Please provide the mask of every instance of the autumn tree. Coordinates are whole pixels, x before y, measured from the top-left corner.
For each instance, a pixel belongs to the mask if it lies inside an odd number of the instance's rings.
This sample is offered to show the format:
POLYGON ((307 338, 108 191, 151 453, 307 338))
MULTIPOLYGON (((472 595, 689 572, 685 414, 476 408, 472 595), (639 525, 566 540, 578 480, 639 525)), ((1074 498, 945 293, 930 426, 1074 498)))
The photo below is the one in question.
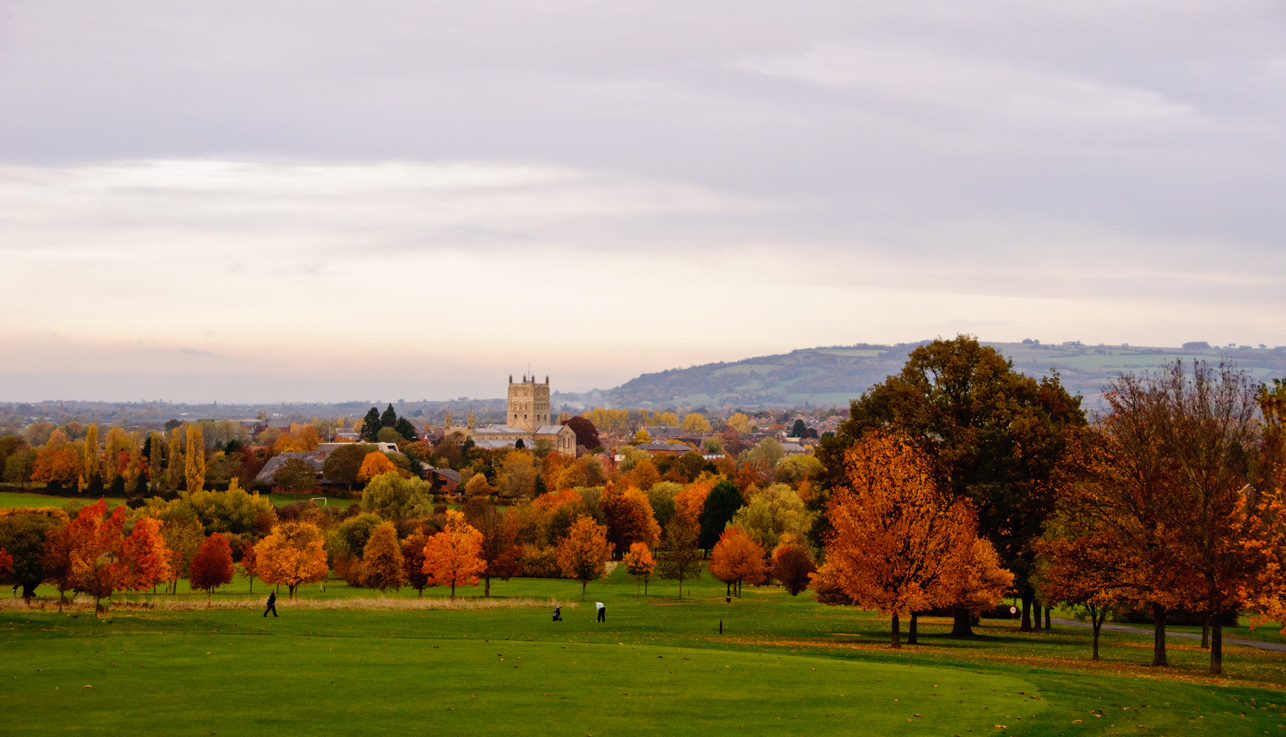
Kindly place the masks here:
POLYGON ((1068 520, 1064 517, 1066 521, 1056 525, 1038 544, 1040 559, 1039 579, 1042 596, 1049 602, 1060 602, 1083 607, 1090 615, 1092 631, 1092 660, 1098 660, 1101 626, 1114 608, 1121 602, 1135 574, 1134 563, 1125 552, 1119 541, 1104 530, 1087 529, 1081 520, 1068 520))
POLYGON ((168 582, 168 593, 177 594, 178 581, 190 576, 191 563, 205 538, 204 530, 200 522, 194 517, 186 514, 187 510, 170 508, 163 515, 161 531, 165 540, 171 576, 168 582))
POLYGON ((701 554, 698 547, 699 535, 696 526, 683 523, 676 519, 667 527, 657 552, 657 575, 662 578, 676 580, 679 585, 679 598, 682 598, 684 581, 699 578, 701 566, 701 554))
POLYGON ((846 483, 833 491, 827 511, 833 529, 826 542, 826 563, 817 575, 832 579, 837 587, 861 607, 877 609, 892 619, 892 648, 900 647, 899 617, 930 608, 943 601, 943 586, 973 548, 973 520, 962 502, 950 500, 938 490, 928 458, 904 436, 889 432, 873 431, 846 453, 846 483))
POLYGON ((367 454, 363 460, 357 475, 357 480, 365 482, 387 472, 398 472, 397 466, 383 453, 376 450, 367 454))
POLYGON ((792 596, 796 596, 807 588, 809 578, 816 570, 816 565, 807 549, 800 543, 788 543, 779 546, 774 550, 771 562, 772 577, 779 581, 792 596))
POLYGON ((712 551, 709 569, 711 575, 728 585, 737 596, 741 597, 741 583, 749 579, 753 584, 762 582, 767 573, 764 549, 740 527, 730 526, 724 530, 712 551))
POLYGON ((599 498, 598 505, 605 516, 608 530, 607 538, 615 550, 624 551, 635 543, 642 543, 646 546, 653 547, 659 542, 660 528, 655 519, 651 503, 647 496, 636 488, 627 487, 623 489, 615 488, 606 490, 599 498))
POLYGON ((185 463, 183 455, 182 441, 179 427, 175 427, 170 430, 170 437, 168 447, 166 477, 166 489, 171 492, 177 491, 184 476, 185 463))
POLYGON ((436 586, 450 585, 451 599, 454 600, 456 587, 466 585, 476 586, 479 582, 478 574, 484 570, 486 564, 482 559, 482 535, 466 521, 463 514, 455 510, 448 510, 446 526, 443 530, 430 537, 424 548, 424 558, 423 569, 429 585, 436 586))
POLYGON ((121 558, 124 568, 121 588, 134 591, 144 591, 170 579, 172 574, 168 557, 168 551, 161 530, 161 524, 157 519, 150 517, 143 517, 136 521, 130 535, 124 541, 121 558))
POLYGON ((82 460, 73 448, 66 444, 56 443, 57 438, 51 438, 50 442, 35 454, 35 460, 31 475, 31 481, 47 483, 51 486, 69 488, 75 485, 82 471, 82 460))
POLYGON ((57 572, 60 594, 69 588, 95 598, 95 612, 101 611, 101 600, 110 596, 123 583, 124 569, 120 559, 123 540, 124 507, 118 507, 108 514, 105 501, 101 500, 82 509, 77 516, 50 534, 47 539, 45 565, 49 570, 57 572))
POLYGON ((636 542, 631 544, 629 550, 623 557, 623 562, 628 573, 636 578, 636 586, 641 582, 644 595, 647 595, 647 583, 656 568, 656 562, 646 543, 636 542))
POLYGON ((327 562, 322 533, 316 525, 308 522, 288 522, 275 526, 271 533, 255 546, 255 556, 260 578, 267 584, 286 585, 292 600, 299 585, 323 580, 328 572, 327 562))
POLYGON ((710 423, 703 415, 696 413, 690 413, 685 415, 682 421, 681 426, 682 431, 690 435, 704 435, 710 433, 713 429, 710 423))
POLYGON ((582 600, 584 600, 587 582, 603 577, 606 571, 606 564, 611 554, 612 546, 607 539, 607 528, 599 524, 591 517, 583 515, 576 519, 566 536, 558 546, 557 560, 560 569, 565 577, 574 579, 582 583, 582 600))
POLYGON ((98 429, 96 423, 91 423, 87 429, 84 448, 84 469, 82 477, 85 486, 89 485, 92 479, 100 475, 98 439, 98 429))
POLYGON ((204 437, 199 423, 188 424, 186 432, 185 473, 186 488, 189 492, 202 490, 204 485, 206 472, 204 437))
POLYGON ((500 497, 509 499, 524 498, 530 498, 535 495, 536 483, 538 476, 533 455, 529 452, 515 450, 505 454, 496 478, 496 490, 500 497))
MULTIPOLYGON (((1061 493, 1077 478, 1079 468, 1069 463, 1087 428, 1079 397, 1070 396, 1055 375, 1038 380, 1020 373, 999 352, 967 335, 948 340, 940 339, 914 349, 902 370, 851 403, 850 416, 832 437, 823 439, 817 455, 824 467, 818 478, 822 491, 814 499, 815 508, 824 509, 829 492, 845 484, 845 453, 872 429, 894 429, 904 434, 928 459, 943 488, 952 498, 967 501, 977 517, 978 533, 993 542, 1003 566, 1016 574, 1015 586, 1023 601, 1022 630, 1031 630, 1030 610, 1035 594, 1030 575, 1035 565, 1034 541, 1040 537, 1061 493)), ((957 610, 954 635, 971 635, 968 612, 957 610)), ((821 518, 815 531, 824 535, 827 519, 821 518)))
POLYGON ((193 588, 207 591, 207 599, 211 598, 213 588, 231 583, 235 570, 229 541, 226 535, 216 532, 205 539, 200 546, 196 555, 193 559, 189 579, 193 588))
POLYGON ((1226 363, 1216 367, 1200 360, 1193 363, 1189 372, 1179 360, 1157 378, 1169 415, 1163 437, 1175 470, 1183 514, 1186 562, 1199 580, 1197 604, 1210 617, 1210 673, 1222 674, 1222 628, 1225 615, 1241 610, 1249 592, 1260 590, 1261 577, 1275 565, 1273 543, 1279 541, 1280 489, 1257 489, 1248 483, 1248 454, 1253 453, 1261 437, 1257 388, 1245 373, 1226 363))
POLYGON ((382 522, 373 532, 363 551, 363 585, 378 589, 382 595, 387 588, 398 589, 406 580, 404 565, 404 557, 398 541, 396 527, 390 522, 382 522))
POLYGON ((465 518, 482 536, 482 556, 485 566, 480 575, 484 582, 484 596, 489 597, 491 578, 507 580, 521 571, 521 547, 517 545, 515 532, 503 513, 486 497, 475 497, 466 502, 464 509, 465 518))
POLYGON ((808 511, 804 502, 796 492, 785 484, 770 484, 764 489, 750 488, 746 505, 737 510, 730 524, 740 527, 748 534, 765 550, 774 550, 784 535, 805 536, 812 526, 814 514, 808 511))
POLYGON ((429 578, 425 571, 425 549, 430 537, 417 530, 402 541, 403 567, 408 584, 417 591, 417 595, 422 597, 423 589, 429 585, 429 578))

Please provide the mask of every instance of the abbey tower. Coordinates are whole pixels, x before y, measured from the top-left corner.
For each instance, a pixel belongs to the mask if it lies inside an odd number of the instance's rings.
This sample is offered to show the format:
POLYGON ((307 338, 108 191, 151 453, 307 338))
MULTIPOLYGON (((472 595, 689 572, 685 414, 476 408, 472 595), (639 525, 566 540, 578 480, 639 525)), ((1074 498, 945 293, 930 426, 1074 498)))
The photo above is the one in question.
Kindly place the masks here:
POLYGON ((506 426, 534 433, 537 429, 550 424, 550 385, 548 375, 543 383, 537 383, 534 376, 523 375, 521 382, 515 384, 511 376, 509 377, 506 426))

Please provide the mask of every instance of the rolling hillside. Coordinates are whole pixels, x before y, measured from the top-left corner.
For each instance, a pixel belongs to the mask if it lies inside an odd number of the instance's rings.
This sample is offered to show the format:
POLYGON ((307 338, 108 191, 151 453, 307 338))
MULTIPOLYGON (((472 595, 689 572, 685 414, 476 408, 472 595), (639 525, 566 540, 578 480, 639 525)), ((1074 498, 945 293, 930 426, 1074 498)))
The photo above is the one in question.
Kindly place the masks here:
MULTIPOLYGON (((677 369, 642 375, 614 389, 584 395, 556 394, 555 404, 590 404, 620 407, 763 407, 842 406, 900 368, 917 343, 892 345, 857 344, 852 346, 803 349, 788 353, 677 369)), ((1035 343, 988 343, 1013 361, 1017 369, 1034 377, 1057 369, 1069 391, 1083 395, 1087 406, 1099 406, 1102 386, 1118 373, 1153 371, 1176 359, 1231 360, 1260 380, 1286 376, 1286 348, 1213 347, 1189 349, 1069 344, 1050 345, 1035 343)))

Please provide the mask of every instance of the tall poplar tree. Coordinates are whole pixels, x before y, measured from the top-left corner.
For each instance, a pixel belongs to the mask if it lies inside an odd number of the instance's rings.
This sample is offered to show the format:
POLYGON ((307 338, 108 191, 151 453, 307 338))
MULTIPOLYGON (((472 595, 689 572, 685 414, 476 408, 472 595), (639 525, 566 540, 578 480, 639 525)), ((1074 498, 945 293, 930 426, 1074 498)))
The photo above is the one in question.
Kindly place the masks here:
POLYGON ((168 449, 166 483, 166 490, 173 493, 178 490, 180 481, 183 477, 185 465, 182 447, 182 441, 179 427, 173 427, 171 431, 168 449))

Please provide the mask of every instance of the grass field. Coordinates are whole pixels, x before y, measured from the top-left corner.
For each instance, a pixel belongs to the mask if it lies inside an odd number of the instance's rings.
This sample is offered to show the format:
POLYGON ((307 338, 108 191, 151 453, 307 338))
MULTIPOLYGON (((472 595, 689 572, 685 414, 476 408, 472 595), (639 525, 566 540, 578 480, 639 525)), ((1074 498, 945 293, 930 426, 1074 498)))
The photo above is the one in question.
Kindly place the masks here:
MULTIPOLYGON (((635 583, 618 568, 607 580, 590 583, 585 605, 576 582, 524 579, 493 583, 493 595, 567 601, 563 623, 550 622, 550 608, 360 610, 307 608, 282 601, 278 619, 261 617, 261 583, 250 600, 243 580, 214 598, 227 608, 174 611, 117 608, 101 622, 87 611, 0 609, 0 704, 7 727, 19 734, 137 733, 193 735, 361 733, 663 735, 713 734, 790 735, 1094 734, 1227 735, 1286 734, 1283 654, 1226 648, 1227 677, 1205 677, 1206 654, 1193 643, 1171 643, 1172 669, 1148 669, 1150 637, 1104 634, 1103 662, 1089 663, 1088 630, 1019 635, 1010 623, 985 623, 975 641, 946 638, 949 622, 930 620, 922 626, 922 645, 889 651, 886 619, 870 613, 818 605, 807 594, 793 599, 779 589, 746 589, 744 598, 725 605, 723 586, 703 577, 679 602, 673 582, 654 582, 647 600, 635 595, 635 583), (607 623, 594 622, 594 600, 608 603, 607 623)), ((302 601, 313 606, 356 596, 379 596, 333 582, 305 587, 302 601)), ((393 606, 416 598, 413 590, 390 594, 393 606)), ((205 595, 184 592, 176 599, 199 606, 205 595)), ((468 604, 482 591, 468 588, 468 604)))

